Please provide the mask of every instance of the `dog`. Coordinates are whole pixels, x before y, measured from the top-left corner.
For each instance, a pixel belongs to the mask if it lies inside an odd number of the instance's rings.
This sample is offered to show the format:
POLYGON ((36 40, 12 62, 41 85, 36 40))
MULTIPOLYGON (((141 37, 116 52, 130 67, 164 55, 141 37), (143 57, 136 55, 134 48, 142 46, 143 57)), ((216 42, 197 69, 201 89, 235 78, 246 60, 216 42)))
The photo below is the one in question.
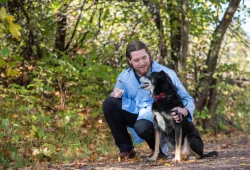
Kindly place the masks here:
POLYGON ((152 105, 152 110, 153 118, 155 133, 155 146, 154 151, 152 157, 147 160, 150 161, 156 161, 159 154, 159 151, 161 135, 166 135, 167 143, 168 147, 172 150, 176 149, 175 150, 175 156, 173 161, 177 162, 181 160, 181 156, 186 157, 194 157, 197 159, 213 156, 217 156, 218 154, 215 150, 206 154, 202 152, 204 148, 203 142, 198 131, 193 123, 188 121, 186 117, 185 117, 176 110, 172 111, 173 108, 178 107, 184 107, 182 102, 182 98, 178 95, 176 86, 173 83, 171 79, 168 74, 163 71, 159 72, 152 72, 149 77, 144 76, 140 78, 142 84, 141 88, 145 90, 150 90, 153 98, 154 96, 154 101, 152 105), (171 116, 171 112, 175 112, 179 117, 182 121, 180 123, 176 123, 171 116))

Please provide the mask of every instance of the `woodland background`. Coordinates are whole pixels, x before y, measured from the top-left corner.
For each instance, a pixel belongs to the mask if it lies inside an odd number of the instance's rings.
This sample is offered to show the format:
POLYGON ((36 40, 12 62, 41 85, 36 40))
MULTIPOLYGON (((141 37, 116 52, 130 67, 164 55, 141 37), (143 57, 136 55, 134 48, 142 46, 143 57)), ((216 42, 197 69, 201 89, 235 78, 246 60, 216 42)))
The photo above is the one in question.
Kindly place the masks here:
POLYGON ((154 59, 176 71, 189 92, 194 97, 196 106, 195 122, 201 133, 229 133, 235 130, 248 131, 250 127, 250 85, 250 38, 241 27, 250 13, 248 2, 243 0, 119 0, 115 1, 93 0, 1 0, 0 7, 0 148, 0 163, 3 168, 11 167, 18 168, 32 165, 38 162, 51 162, 62 163, 86 159, 93 161, 113 151, 117 153, 111 134, 103 117, 101 106, 102 102, 111 92, 117 76, 127 65, 125 54, 126 45, 133 40, 138 39, 146 42, 154 59))

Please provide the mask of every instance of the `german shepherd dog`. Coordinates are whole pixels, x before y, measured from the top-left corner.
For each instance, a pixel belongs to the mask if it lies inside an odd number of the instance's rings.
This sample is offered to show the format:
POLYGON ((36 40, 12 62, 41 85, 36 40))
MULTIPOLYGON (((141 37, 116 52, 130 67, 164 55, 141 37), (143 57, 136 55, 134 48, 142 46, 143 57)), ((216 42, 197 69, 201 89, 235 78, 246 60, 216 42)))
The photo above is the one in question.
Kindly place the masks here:
POLYGON ((154 96, 154 101, 152 107, 153 118, 155 133, 155 146, 153 156, 148 161, 156 161, 159 154, 159 151, 161 135, 166 135, 167 143, 169 149, 174 150, 175 148, 175 156, 173 161, 177 162, 181 160, 181 156, 189 157, 190 156, 195 157, 196 159, 218 155, 217 151, 213 151, 206 154, 203 153, 203 142, 198 131, 193 123, 188 121, 186 117, 185 117, 176 110, 172 111, 173 107, 184 107, 181 97, 178 95, 177 90, 171 79, 168 74, 163 71, 159 72, 152 72, 150 76, 148 77, 145 76, 140 78, 142 85, 141 89, 149 89, 151 92, 153 98, 154 96), (183 120, 179 123, 177 123, 172 119, 171 112, 174 112, 183 120))

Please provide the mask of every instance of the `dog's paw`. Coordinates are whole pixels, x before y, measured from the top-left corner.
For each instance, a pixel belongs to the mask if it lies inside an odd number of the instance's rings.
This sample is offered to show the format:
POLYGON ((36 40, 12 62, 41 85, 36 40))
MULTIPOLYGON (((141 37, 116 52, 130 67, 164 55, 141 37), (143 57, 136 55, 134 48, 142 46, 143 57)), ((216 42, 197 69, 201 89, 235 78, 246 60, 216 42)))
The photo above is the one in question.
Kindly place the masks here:
POLYGON ((169 160, 174 159, 175 155, 173 154, 168 154, 167 159, 169 160))
POLYGON ((175 163, 177 163, 181 161, 181 158, 179 157, 175 157, 172 161, 175 163))
POLYGON ((157 159, 157 157, 151 157, 146 160, 149 162, 155 162, 157 159))
POLYGON ((196 157, 194 156, 188 156, 188 160, 196 160, 196 157))

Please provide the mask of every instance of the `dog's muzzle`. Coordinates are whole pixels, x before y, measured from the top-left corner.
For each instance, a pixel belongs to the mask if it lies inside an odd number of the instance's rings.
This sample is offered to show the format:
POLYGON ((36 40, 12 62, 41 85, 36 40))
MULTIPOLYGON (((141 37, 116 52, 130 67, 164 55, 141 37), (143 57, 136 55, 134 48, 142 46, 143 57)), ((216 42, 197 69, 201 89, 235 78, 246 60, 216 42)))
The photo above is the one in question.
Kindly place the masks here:
POLYGON ((141 81, 142 85, 140 88, 144 89, 148 87, 149 85, 149 78, 148 80, 147 76, 143 76, 140 78, 140 83, 141 81))

